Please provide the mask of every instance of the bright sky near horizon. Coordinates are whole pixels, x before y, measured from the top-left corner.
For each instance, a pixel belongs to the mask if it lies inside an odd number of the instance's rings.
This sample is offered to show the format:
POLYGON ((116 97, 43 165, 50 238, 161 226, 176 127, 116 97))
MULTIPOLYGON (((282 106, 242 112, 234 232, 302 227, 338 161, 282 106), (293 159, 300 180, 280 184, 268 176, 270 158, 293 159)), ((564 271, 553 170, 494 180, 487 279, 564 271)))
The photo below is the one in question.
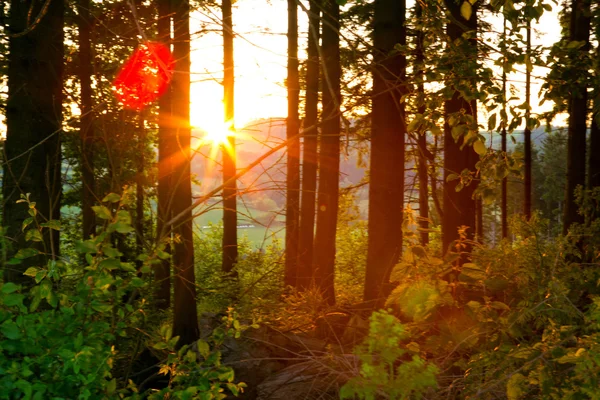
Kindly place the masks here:
MULTIPOLYGON (((287 2, 280 0, 267 1, 239 0, 234 3, 233 15, 234 31, 236 35, 234 46, 235 72, 235 121, 238 128, 255 119, 275 117, 285 117, 287 113, 287 103, 285 86, 287 54, 287 2)), ((223 88, 220 83, 222 76, 222 56, 221 14, 219 9, 210 11, 202 10, 192 13, 192 32, 205 31, 194 36, 192 43, 192 125, 203 130, 221 129, 223 125, 223 88)), ((541 34, 533 36, 533 46, 541 45, 549 46, 560 38, 558 19, 557 6, 553 6, 553 11, 545 13, 538 24, 533 23, 533 28, 541 34)), ((538 94, 542 84, 541 78, 547 73, 547 68, 535 67, 533 72, 532 87, 532 108, 536 111, 546 111, 552 107, 548 101, 542 108, 538 107, 539 101, 538 94)), ((305 57, 307 17, 301 8, 299 12, 300 48, 300 59, 305 57)), ((524 66, 517 66, 518 72, 509 75, 509 83, 514 85, 520 96, 524 98, 524 66)), ((497 31, 502 31, 502 19, 499 15, 485 18, 491 22, 497 31)), ((558 118, 556 122, 561 126, 564 122, 564 118, 558 118)), ((415 2, 409 1, 407 6, 411 8, 415 2)))

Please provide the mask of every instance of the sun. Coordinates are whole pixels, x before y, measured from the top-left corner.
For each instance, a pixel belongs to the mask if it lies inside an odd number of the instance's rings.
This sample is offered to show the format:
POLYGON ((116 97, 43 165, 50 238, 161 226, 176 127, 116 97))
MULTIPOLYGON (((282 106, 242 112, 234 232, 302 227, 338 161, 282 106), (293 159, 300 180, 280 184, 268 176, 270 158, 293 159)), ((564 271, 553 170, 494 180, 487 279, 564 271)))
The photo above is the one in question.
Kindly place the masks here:
POLYGON ((209 144, 213 146, 227 145, 229 137, 233 136, 234 133, 230 125, 232 124, 224 123, 222 124, 210 124, 213 126, 202 127, 206 134, 200 140, 205 144, 209 144))

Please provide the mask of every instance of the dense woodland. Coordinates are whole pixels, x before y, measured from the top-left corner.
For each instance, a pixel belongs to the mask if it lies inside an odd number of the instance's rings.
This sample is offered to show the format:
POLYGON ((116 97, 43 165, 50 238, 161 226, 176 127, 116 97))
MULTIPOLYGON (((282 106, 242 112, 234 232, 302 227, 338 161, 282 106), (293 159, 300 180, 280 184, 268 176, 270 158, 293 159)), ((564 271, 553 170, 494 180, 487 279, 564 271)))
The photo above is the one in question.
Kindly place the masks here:
POLYGON ((236 0, 13 0, 0 2, 0 103, 3 113, 1 238, 3 281, 0 285, 0 399, 221 399, 225 398, 496 399, 599 399, 600 388, 600 5, 592 0, 398 0, 287 0, 287 49, 272 49, 287 55, 285 136, 242 165, 237 156, 245 151, 234 126, 236 17, 236 0), (228 134, 219 145, 218 185, 200 192, 201 177, 193 172, 201 156, 192 145, 191 106, 191 45, 203 35, 191 30, 191 16, 200 11, 216 16, 223 43, 222 97, 228 134), (244 195, 262 196, 264 214, 280 222, 284 239, 258 243, 241 234, 240 221, 262 222, 244 214, 244 195), (557 11, 560 40, 546 45, 533 44, 540 17, 557 11), (194 221, 212 209, 222 209, 222 222, 205 231, 194 221), (341 167, 348 159, 366 169, 363 177, 351 183, 341 167), (542 82, 540 93, 533 92, 532 81, 542 82))

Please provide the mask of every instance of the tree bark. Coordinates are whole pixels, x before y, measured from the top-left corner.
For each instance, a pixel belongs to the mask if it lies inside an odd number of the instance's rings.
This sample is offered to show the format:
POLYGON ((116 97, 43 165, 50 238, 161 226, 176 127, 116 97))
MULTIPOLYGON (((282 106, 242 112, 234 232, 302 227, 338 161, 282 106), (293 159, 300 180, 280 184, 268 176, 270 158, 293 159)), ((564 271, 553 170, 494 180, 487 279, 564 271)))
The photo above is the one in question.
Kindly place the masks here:
MULTIPOLYGON (((223 192, 223 223, 224 227, 223 238, 223 253, 222 270, 227 273, 231 273, 237 262, 238 255, 237 238, 237 181, 228 182, 236 173, 235 140, 234 135, 229 135, 227 146, 222 146, 223 160, 223 181, 225 185, 223 192)), ((233 50, 234 40, 232 17, 232 0, 222 0, 223 26, 224 60, 224 77, 223 81, 224 91, 225 122, 233 134, 235 128, 234 123, 234 54, 233 50)))
POLYGON ((404 0, 376 0, 374 14, 374 60, 373 79, 369 197, 368 245, 364 301, 374 301, 381 305, 388 293, 386 289, 392 268, 397 263, 402 252, 402 238, 404 191, 404 151, 406 128, 404 104, 399 101, 406 90, 406 57, 400 52, 394 51, 394 45, 406 45, 406 34, 405 21, 406 5, 404 0))
POLYGON ((93 73, 92 66, 92 54, 91 33, 92 29, 91 4, 90 0, 79 0, 77 3, 79 39, 79 65, 78 74, 81 94, 80 103, 81 114, 80 122, 81 158, 82 180, 82 223, 83 239, 86 240, 95 234, 95 214, 92 208, 95 198, 94 155, 94 120, 92 94, 91 77, 93 73))
POLYGON ((319 85, 319 61, 320 13, 320 5, 318 0, 310 0, 308 35, 308 56, 306 72, 306 96, 304 126, 304 144, 302 156, 302 184, 298 257, 298 272, 297 285, 301 290, 310 287, 313 271, 313 244, 315 224, 317 177, 318 117, 319 85))
MULTIPOLYGON (((575 190, 578 186, 585 186, 586 152, 587 110, 587 85, 582 82, 577 87, 573 87, 570 92, 569 104, 567 158, 567 181, 565 197, 563 229, 563 234, 567 234, 570 227, 574 223, 583 223, 583 218, 578 212, 578 206, 576 205, 575 190)), ((572 0, 572 5, 570 25, 570 40, 587 42, 582 51, 589 49, 590 20, 589 14, 590 6, 589 0, 572 0)))
POLYGON ((527 108, 525 112, 525 119, 526 123, 524 133, 524 210, 523 210, 526 220, 531 219, 532 203, 532 152, 531 133, 529 121, 530 117, 531 89, 531 69, 530 65, 531 49, 531 20, 529 16, 527 20, 526 29, 526 58, 527 62, 526 67, 526 84, 525 101, 527 108))
MULTIPOLYGON (((503 177, 501 184, 501 234, 503 239, 508 238, 508 221, 507 214, 508 216, 507 197, 507 187, 508 177, 503 177)), ((503 102, 503 110, 506 115, 506 90, 507 78, 505 66, 506 58, 505 54, 506 52, 506 43, 507 21, 505 16, 503 22, 503 43, 502 47, 503 53, 503 67, 502 80, 503 102)), ((507 154, 507 136, 506 121, 502 121, 501 136, 501 149, 505 157, 507 154)))
POLYGON ((298 263, 299 220, 300 186, 300 145, 298 136, 299 130, 299 82, 298 59, 298 6, 295 0, 288 0, 288 54, 287 77, 288 103, 288 115, 286 123, 286 132, 288 143, 287 159, 286 198, 286 232, 284 285, 296 287, 298 275, 297 267, 298 263))
MULTIPOLYGON (((51 1, 44 12, 40 14, 45 3, 28 1, 10 1, 8 81, 8 97, 6 107, 7 136, 4 145, 3 202, 3 225, 6 229, 4 235, 12 239, 12 244, 7 247, 6 255, 9 260, 18 249, 33 246, 26 242, 22 227, 23 221, 30 217, 27 205, 16 203, 22 194, 30 193, 30 200, 36 202, 37 221, 60 220, 61 184, 61 151, 62 109, 64 4, 62 0, 51 1), (30 21, 27 15, 39 16, 37 20, 30 21)), ((33 257, 25 260, 19 265, 4 265, 4 282, 30 283, 31 279, 22 275, 29 266, 38 266, 48 258, 56 259, 59 253, 59 231, 44 228, 43 241, 36 247, 49 256, 33 257)))
POLYGON ((331 305, 335 304, 334 278, 337 217, 339 202, 340 127, 340 103, 341 99, 340 86, 341 70, 339 40, 339 6, 335 0, 326 0, 323 7, 323 34, 322 38, 323 72, 323 94, 322 131, 319 156, 319 173, 318 206, 314 253, 315 281, 327 302, 331 305))
MULTIPOLYGON (((165 226, 166 222, 172 218, 171 210, 172 190, 171 178, 173 172, 172 168, 175 140, 173 136, 171 106, 172 97, 171 92, 171 85, 158 101, 159 108, 158 121, 158 165, 157 212, 157 241, 165 240, 171 237, 171 226, 165 226)), ((156 285, 155 289, 156 307, 160 309, 166 309, 170 308, 171 286, 171 261, 167 258, 156 265, 154 271, 156 285)), ((171 42, 171 9, 170 0, 157 0, 159 18, 157 22, 159 39, 169 47, 171 42)))
MULTIPOLYGON (((459 238, 458 229, 462 226, 468 226, 467 239, 473 240, 476 227, 476 200, 472 197, 476 186, 475 180, 457 192, 455 187, 457 180, 450 182, 447 179, 450 174, 459 174, 466 169, 474 171, 479 157, 471 146, 466 146, 461 150, 464 136, 455 140, 452 134, 452 128, 449 123, 449 116, 459 114, 463 109, 465 114, 476 120, 477 113, 475 100, 467 101, 454 86, 453 96, 444 103, 445 122, 444 127, 444 211, 442 221, 442 233, 443 253, 447 252, 452 243, 459 238)), ((462 17, 460 10, 461 4, 457 3, 452 0, 445 0, 446 6, 453 18, 446 26, 449 41, 455 45, 455 41, 462 38, 464 33, 477 30, 477 12, 474 5, 472 14, 468 20, 462 17)), ((458 45, 464 52, 461 57, 464 63, 476 63, 477 47, 476 39, 471 38, 466 45, 458 45)), ((472 246, 468 246, 463 250, 465 254, 470 252, 472 246)), ((456 83, 450 83, 453 87, 456 83)))
MULTIPOLYGON (((417 136, 418 158, 419 197, 419 226, 421 229, 421 242, 423 246, 427 246, 429 242, 429 203, 428 180, 428 163, 427 136, 425 131, 417 136)), ((416 34, 416 52, 415 59, 417 71, 416 70, 417 88, 417 100, 419 103, 417 112, 423 116, 426 111, 426 107, 424 102, 425 96, 424 83, 425 79, 424 66, 425 57, 424 52, 424 33, 422 29, 419 29, 416 34)), ((420 22, 423 18, 423 9, 421 3, 417 2, 415 8, 416 19, 420 22)))
MULTIPOLYGON (((173 189, 172 211, 175 216, 191 208, 192 200, 190 168, 191 154, 190 148, 191 140, 190 111, 190 59, 189 0, 174 0, 173 4, 174 20, 174 39, 173 54, 176 61, 172 84, 172 111, 174 127, 175 145, 173 176, 171 182, 173 189)), ((175 242, 173 259, 175 272, 174 289, 174 307, 173 336, 180 336, 178 346, 192 343, 199 338, 199 332, 197 316, 192 219, 192 212, 188 211, 185 218, 173 226, 173 231, 175 235, 179 236, 179 240, 175 242)))

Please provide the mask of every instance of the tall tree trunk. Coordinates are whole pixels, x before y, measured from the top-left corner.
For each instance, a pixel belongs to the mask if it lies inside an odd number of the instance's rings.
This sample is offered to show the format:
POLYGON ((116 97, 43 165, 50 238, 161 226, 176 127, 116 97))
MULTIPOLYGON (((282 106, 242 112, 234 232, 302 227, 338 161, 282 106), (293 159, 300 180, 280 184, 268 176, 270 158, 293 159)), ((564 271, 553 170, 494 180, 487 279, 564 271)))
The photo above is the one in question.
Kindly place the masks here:
MULTIPOLYGON (((428 180, 428 163, 427 136, 425 131, 417 136, 418 156, 419 199, 419 213, 420 217, 419 226, 421 229, 421 242, 424 247, 429 243, 429 203, 428 180)), ((415 59, 417 71, 416 70, 417 88, 417 100, 419 104, 417 112, 422 115, 426 112, 424 83, 425 79, 424 66, 425 57, 424 56, 424 32, 422 28, 416 32, 416 52, 415 59)), ((422 22, 423 16, 423 9, 421 3, 417 2, 415 6, 416 8, 415 12, 417 21, 422 22)))
MULTIPOLYGON (((164 224, 172 217, 171 211, 172 187, 171 180, 175 140, 173 136, 171 108, 171 85, 158 101, 159 108, 158 121, 158 170, 157 207, 157 240, 164 240, 171 237, 171 227, 164 224)), ((156 307, 160 309, 166 309, 170 308, 171 284, 171 261, 167 258, 156 265, 154 271, 156 284, 155 289, 156 307)), ((171 42, 171 9, 170 0, 157 0, 159 18, 157 22, 159 39, 169 47, 171 42)))
MULTIPOLYGON (((61 158, 60 135, 62 127, 62 101, 64 4, 62 0, 50 1, 44 14, 40 12, 45 2, 27 1, 10 1, 8 83, 8 97, 6 107, 7 134, 5 144, 3 183, 3 225, 6 229, 5 236, 13 239, 12 245, 7 248, 7 257, 11 258, 18 249, 32 246, 25 241, 25 234, 22 229, 23 222, 30 217, 27 205, 15 203, 23 195, 29 193, 31 200, 36 202, 38 222, 60 219, 61 183, 61 158), (31 21, 29 15, 40 16, 39 20, 31 21)), ((4 281, 31 283, 31 279, 23 276, 24 269, 45 262, 40 257, 31 257, 19 265, 4 266, 4 281)), ((56 258, 59 252, 59 231, 44 229, 43 240, 39 245, 40 250, 56 258)))
MULTIPOLYGON (((600 153, 600 87, 596 87, 594 95, 593 109, 590 139, 590 149, 588 174, 588 188, 592 189, 600 186, 600 157, 598 156, 600 153)), ((597 82, 600 82, 600 43, 597 48, 595 69, 595 73, 597 82)))
POLYGON ((298 263, 299 220, 300 186, 300 167, 299 163, 300 153, 300 145, 298 136, 299 130, 299 82, 298 59, 298 6, 295 0, 288 0, 288 54, 287 77, 288 103, 288 115, 286 123, 286 132, 288 143, 287 159, 286 198, 286 225, 285 264, 284 285, 296 287, 298 275, 297 267, 298 263))
MULTIPOLYGON (((139 116, 138 152, 136 182, 136 218, 135 222, 136 236, 136 255, 142 254, 144 247, 144 207, 145 195, 144 191, 145 181, 145 171, 146 167, 145 156, 146 134, 145 127, 145 119, 143 111, 140 111, 139 116)), ((141 262, 137 264, 141 267, 141 262)))
MULTIPOLYGON (((503 239, 508 238, 508 220, 507 216, 508 212, 507 201, 507 185, 508 177, 503 177, 501 185, 501 234, 503 239)), ((507 82, 506 67, 506 43, 507 21, 506 17, 504 17, 503 22, 503 43, 502 41, 503 61, 502 86, 503 94, 503 109, 505 115, 506 113, 506 86, 507 82)), ((507 136, 506 121, 502 120, 501 137, 501 150, 506 157, 507 151, 507 136)))
POLYGON ((306 71, 306 96, 304 126, 304 144, 302 156, 302 190, 298 255, 298 272, 297 285, 301 290, 310 287, 313 270, 313 244, 315 224, 316 193, 317 183, 318 111, 319 89, 319 61, 320 13, 320 5, 318 0, 310 0, 310 4, 308 24, 308 57, 306 71))
MULTIPOLYGON (((455 140, 452 134, 452 128, 449 123, 449 116, 456 115, 464 110, 465 114, 474 118, 474 123, 468 128, 476 131, 476 100, 468 101, 461 96, 459 91, 454 87, 452 98, 445 101, 444 108, 445 117, 444 132, 444 209, 442 221, 442 232, 443 252, 447 251, 452 243, 459 238, 458 229, 462 226, 468 226, 467 239, 473 240, 476 227, 476 200, 472 197, 477 183, 473 182, 457 192, 455 187, 458 181, 447 182, 448 174, 459 174, 466 169, 474 171, 479 157, 471 146, 466 146, 461 150, 463 144, 464 136, 455 140)), ((477 43, 475 38, 468 39, 467 43, 456 44, 458 40, 463 40, 463 33, 477 31, 477 12, 474 5, 472 14, 467 21, 460 13, 461 4, 451 0, 445 0, 445 4, 453 17, 446 27, 451 45, 457 47, 453 51, 461 50, 465 53, 456 62, 475 64, 477 52, 477 43)), ((468 245, 464 252, 469 253, 471 249, 468 245)), ((447 83, 454 86, 453 82, 447 83)))
MULTIPOLYGON (((585 83, 580 83, 578 88, 572 88, 569 100, 568 134, 567 155, 567 181, 565 197, 563 229, 563 234, 567 234, 572 223, 583 223, 583 217, 578 214, 578 208, 575 202, 575 190, 579 185, 585 186, 585 179, 587 114, 587 87, 585 83)), ((570 25, 570 40, 587 42, 583 49, 584 51, 589 49, 590 20, 589 14, 590 6, 590 0, 572 0, 572 5, 570 25)))
POLYGON ((406 129, 404 104, 399 101, 405 91, 406 59, 402 52, 393 52, 395 45, 406 45, 405 17, 406 5, 405 0, 376 0, 374 14, 374 54, 371 143, 369 195, 368 240, 367 260, 364 297, 365 301, 374 301, 381 304, 387 295, 386 285, 389 281, 391 270, 398 261, 402 251, 402 238, 404 191, 404 149, 406 129))
MULTIPOLYGON (((172 85, 172 110, 176 148, 174 158, 173 178, 171 182, 173 189, 172 211, 174 216, 191 209, 192 199, 190 169, 191 153, 190 149, 191 139, 190 112, 190 59, 189 0, 174 0, 173 4, 174 20, 174 39, 173 54, 176 61, 172 85)), ((175 242, 173 259, 175 272, 174 291, 174 307, 173 336, 180 336, 178 346, 191 343, 199 338, 199 332, 197 316, 193 237, 192 212, 188 211, 185 218, 173 226, 173 233, 179 236, 179 241, 175 242)))
MULTIPOLYGON (((224 227, 223 238, 223 253, 222 270, 227 273, 231 272, 237 262, 238 255, 237 238, 237 181, 228 182, 236 173, 235 139, 233 135, 229 135, 227 146, 222 146, 223 158, 223 180, 226 184, 223 190, 223 223, 224 227)), ((232 17, 232 0, 222 0, 223 26, 224 60, 224 77, 223 81, 224 93, 225 121, 233 134, 234 128, 234 56, 233 43, 234 39, 232 17)))
POLYGON ((91 7, 91 0, 78 0, 77 4, 79 39, 79 65, 78 74, 81 94, 80 103, 81 114, 80 122, 82 184, 82 221, 83 239, 87 241, 95 232, 95 214, 92 209, 95 199, 94 154, 94 129, 93 124, 94 120, 92 96, 91 77, 93 72, 92 68, 91 33, 92 28, 91 7))
POLYGON ((526 16, 527 20, 526 25, 526 86, 525 101, 527 108, 525 112, 525 120, 526 122, 524 134, 524 167, 525 171, 524 176, 524 215, 527 220, 531 219, 532 203, 532 152, 531 133, 529 119, 530 121, 531 85, 531 18, 526 16))
POLYGON ((339 40, 339 6, 335 0, 326 0, 323 7, 323 31, 322 42, 323 68, 323 94, 322 131, 319 156, 319 174, 318 207, 314 254, 315 281, 329 304, 335 304, 334 275, 335 260, 337 216, 339 203, 340 126, 340 103, 341 99, 340 86, 341 70, 339 40))

